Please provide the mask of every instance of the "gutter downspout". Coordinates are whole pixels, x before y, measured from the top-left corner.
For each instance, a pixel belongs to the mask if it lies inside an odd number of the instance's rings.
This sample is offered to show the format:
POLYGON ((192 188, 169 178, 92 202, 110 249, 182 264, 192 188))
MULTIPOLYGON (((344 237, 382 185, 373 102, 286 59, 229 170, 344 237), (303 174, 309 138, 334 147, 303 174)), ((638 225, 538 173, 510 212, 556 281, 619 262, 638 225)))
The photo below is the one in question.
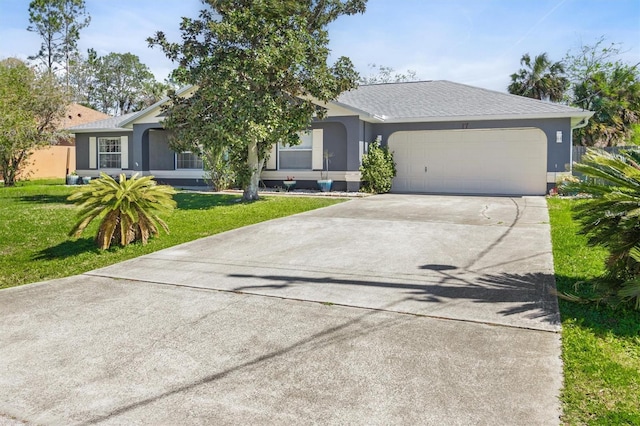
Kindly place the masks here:
POLYGON ((573 175, 573 134, 573 130, 582 128, 586 126, 590 117, 584 117, 583 119, 574 126, 571 127, 571 135, 570 156, 570 170, 569 170, 573 175))
POLYGON ((572 130, 579 129, 585 127, 588 123, 589 118, 587 117, 584 118, 574 126, 570 129, 572 130))

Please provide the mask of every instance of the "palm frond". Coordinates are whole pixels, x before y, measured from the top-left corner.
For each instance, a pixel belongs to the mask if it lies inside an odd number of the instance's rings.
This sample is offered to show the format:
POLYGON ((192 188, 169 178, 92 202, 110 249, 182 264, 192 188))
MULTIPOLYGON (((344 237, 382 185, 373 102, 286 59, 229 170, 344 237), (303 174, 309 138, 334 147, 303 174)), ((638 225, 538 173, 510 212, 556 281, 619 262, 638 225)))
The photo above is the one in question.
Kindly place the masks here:
POLYGON ((152 176, 139 177, 136 173, 128 180, 124 174, 119 175, 119 182, 102 172, 101 177, 93 180, 87 185, 79 188, 68 197, 68 201, 72 201, 80 208, 78 215, 79 219, 70 232, 71 236, 78 237, 95 218, 101 220, 96 238, 97 245, 106 250, 114 241, 123 246, 138 240, 145 244, 150 236, 159 234, 157 223, 168 233, 168 227, 157 215, 162 214, 169 214, 177 206, 172 197, 176 192, 172 187, 164 185, 157 185, 152 176))
POLYGON ((590 149, 582 159, 582 163, 574 165, 576 170, 584 174, 588 178, 580 182, 573 182, 563 185, 563 189, 570 192, 585 193, 591 195, 592 199, 576 204, 573 209, 574 217, 580 226, 580 232, 587 236, 589 245, 605 247, 610 253, 606 261, 607 274, 600 280, 601 300, 632 303, 636 309, 640 308, 640 153, 633 151, 623 151, 616 156, 601 150, 590 149))

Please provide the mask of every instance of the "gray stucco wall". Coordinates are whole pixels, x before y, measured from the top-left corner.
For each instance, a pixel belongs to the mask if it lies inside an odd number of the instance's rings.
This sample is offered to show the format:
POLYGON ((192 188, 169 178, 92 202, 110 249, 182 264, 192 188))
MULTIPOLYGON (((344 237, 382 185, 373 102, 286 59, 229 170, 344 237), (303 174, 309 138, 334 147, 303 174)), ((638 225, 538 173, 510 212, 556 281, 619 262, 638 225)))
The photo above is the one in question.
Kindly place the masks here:
MULTIPOLYGON (((319 128, 329 123, 340 123, 346 132, 343 136, 345 141, 341 148, 337 139, 330 140, 325 134, 324 139, 324 143, 329 151, 335 153, 330 166, 330 170, 345 170, 349 171, 353 170, 357 171, 359 168, 359 141, 361 140, 362 124, 357 116, 342 116, 338 117, 329 117, 322 121, 313 123, 313 128, 319 128), (344 153, 344 160, 339 159, 338 151, 344 153)), ((339 136, 335 132, 333 136, 339 136)))
POLYGON ((329 161, 329 170, 346 170, 347 164, 347 130, 344 124, 340 122, 320 122, 314 124, 311 128, 323 130, 323 149, 328 151, 333 154, 329 161))
MULTIPOLYGON (((86 170, 90 169, 89 162, 89 137, 115 137, 128 136, 128 152, 131 153, 133 149, 133 143, 132 132, 100 132, 102 133, 82 134, 75 134, 76 142, 76 169, 81 170, 86 170)), ((130 157, 129 160, 129 169, 133 169, 133 164, 130 157)))
POLYGON ((149 124, 135 124, 133 127, 133 140, 136 141, 130 155, 130 164, 133 169, 139 171, 146 171, 150 170, 149 166, 149 129, 162 129, 162 125, 159 123, 151 123, 149 124))
POLYGON ((149 170, 175 170, 175 152, 169 147, 168 138, 168 133, 163 130, 149 130, 149 170))
POLYGON ((539 128, 546 134, 548 143, 547 156, 547 172, 565 172, 570 165, 572 142, 571 122, 570 118, 560 118, 558 119, 524 120, 501 120, 489 121, 451 122, 419 123, 403 123, 393 124, 377 123, 366 126, 365 138, 367 142, 373 141, 377 135, 382 135, 382 144, 387 144, 389 136, 395 132, 400 131, 425 130, 474 129, 508 128, 529 127, 539 128), (563 143, 556 143, 556 131, 563 131, 563 143))

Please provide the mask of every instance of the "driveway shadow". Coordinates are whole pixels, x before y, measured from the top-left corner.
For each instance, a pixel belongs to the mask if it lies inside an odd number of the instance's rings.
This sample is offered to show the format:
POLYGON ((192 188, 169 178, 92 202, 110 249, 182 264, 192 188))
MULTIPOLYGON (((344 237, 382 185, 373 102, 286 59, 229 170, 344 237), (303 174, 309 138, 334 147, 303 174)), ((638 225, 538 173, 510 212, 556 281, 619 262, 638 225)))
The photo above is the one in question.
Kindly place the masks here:
POLYGON ((374 280, 354 278, 318 277, 310 277, 291 275, 229 274, 230 277, 244 279, 260 279, 270 283, 263 285, 254 285, 235 287, 234 291, 245 291, 265 289, 274 290, 285 290, 299 284, 324 285, 337 285, 358 288, 384 288, 395 289, 403 297, 402 301, 410 301, 428 304, 455 304, 459 301, 465 301, 475 304, 507 303, 513 306, 497 312, 503 316, 520 315, 530 319, 535 319, 544 323, 558 325, 558 309, 555 294, 551 291, 555 288, 553 275, 541 273, 515 274, 504 273, 479 275, 463 271, 454 273, 459 269, 452 265, 425 265, 424 269, 429 269, 436 272, 415 280, 397 281, 374 280))

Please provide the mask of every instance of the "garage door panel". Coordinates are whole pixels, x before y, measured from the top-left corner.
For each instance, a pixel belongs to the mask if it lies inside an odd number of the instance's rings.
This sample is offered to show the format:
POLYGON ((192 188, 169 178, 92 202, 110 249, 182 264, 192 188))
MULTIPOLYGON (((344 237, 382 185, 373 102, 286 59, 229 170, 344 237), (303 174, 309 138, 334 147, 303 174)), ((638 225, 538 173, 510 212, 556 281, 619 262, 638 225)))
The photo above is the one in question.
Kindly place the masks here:
POLYGON ((539 129, 529 128, 525 129, 499 129, 397 132, 389 137, 389 147, 394 153, 398 174, 393 183, 393 190, 404 192, 464 193, 477 194, 544 194, 546 190, 546 164, 547 146, 546 135, 539 129))

